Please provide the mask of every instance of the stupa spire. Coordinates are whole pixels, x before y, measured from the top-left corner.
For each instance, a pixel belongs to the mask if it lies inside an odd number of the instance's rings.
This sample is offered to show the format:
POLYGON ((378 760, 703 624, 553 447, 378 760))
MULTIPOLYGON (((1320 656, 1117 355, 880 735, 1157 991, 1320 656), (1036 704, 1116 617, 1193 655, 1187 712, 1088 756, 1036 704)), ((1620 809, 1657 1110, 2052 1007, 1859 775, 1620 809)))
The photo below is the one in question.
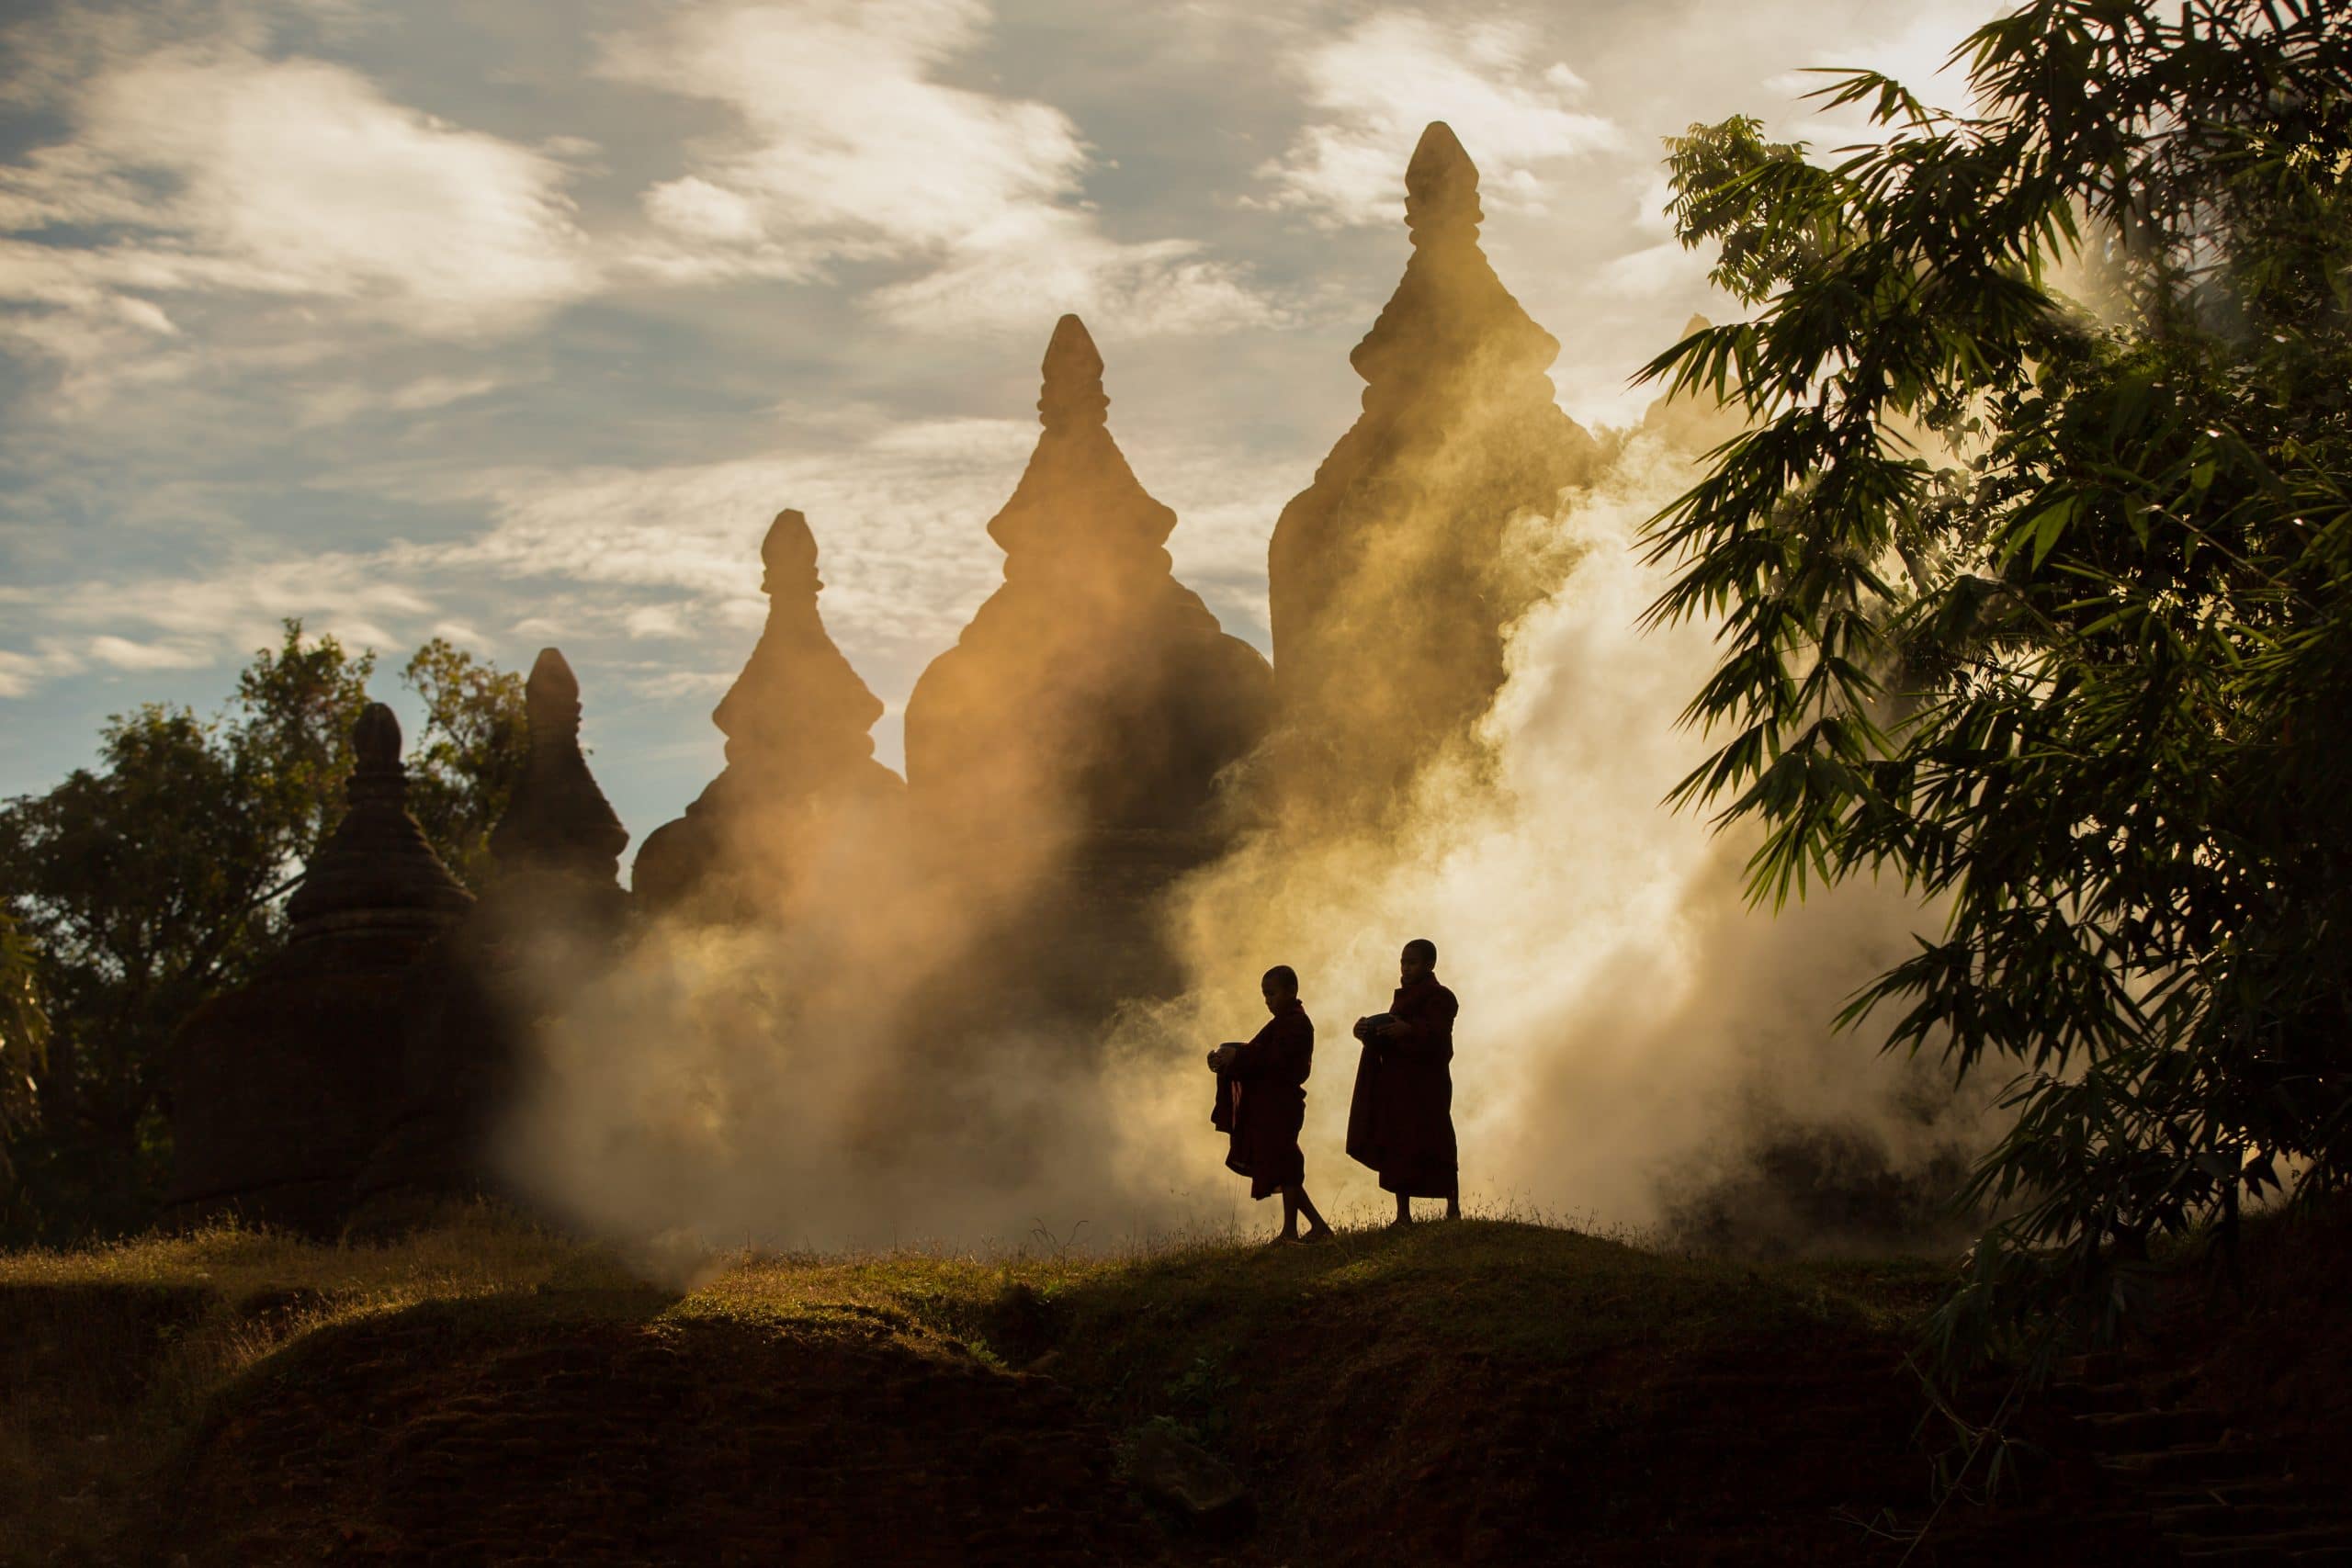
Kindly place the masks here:
POLYGON ((616 877, 618 857, 628 837, 591 773, 579 740, 582 713, 580 682, 558 649, 542 649, 526 682, 528 746, 524 765, 504 811, 490 837, 490 849, 502 873, 527 869, 575 872, 605 883, 616 877))
POLYGON ((1014 493, 989 525, 989 533, 1007 553, 1007 579, 1039 575, 1055 579, 1073 592, 1094 593, 1114 581, 1165 575, 1171 563, 1162 546, 1175 526, 1176 514, 1144 490, 1108 429, 1103 359, 1083 323, 1075 314, 1064 314, 1054 329, 1041 366, 1040 438, 1014 493))
POLYGON ((713 722, 727 738, 727 766, 682 817, 654 830, 639 851, 632 878, 635 890, 659 908, 733 881, 752 908, 785 879, 808 836, 807 824, 846 804, 896 798, 901 781, 875 760, 871 728, 885 709, 830 637, 820 617, 817 542, 802 512, 787 509, 775 513, 762 543, 763 591, 770 602, 765 626, 741 672, 713 712, 713 722))
POLYGON ((1417 246, 1430 237, 1459 234, 1473 241, 1484 216, 1477 200, 1479 178, 1476 168, 1450 127, 1444 121, 1432 121, 1425 130, 1408 163, 1406 174, 1406 222, 1417 246))
POLYGON ((1057 321, 1041 366, 1042 388, 1038 404, 1041 423, 1048 432, 1073 427, 1105 426, 1109 400, 1103 387, 1104 361, 1079 316, 1066 313, 1057 321))
POLYGON ((355 766, 345 786, 346 814, 309 862, 301 885, 288 901, 292 940, 299 942, 349 931, 436 931, 472 902, 443 864, 405 807, 407 782, 401 758, 401 732, 393 710, 380 703, 369 703, 353 727, 355 766))
POLYGON ((1558 408, 1547 371, 1560 347, 1506 289, 1479 245, 1478 172, 1450 127, 1430 123, 1406 169, 1406 218, 1414 248, 1396 288, 1350 359, 1365 382, 1362 416, 1277 522, 1269 554, 1271 626, 1288 757, 1276 773, 1303 817, 1366 826, 1381 821, 1413 774, 1439 755, 1476 747, 1476 727, 1504 682, 1506 628, 1557 585, 1558 552, 1518 547, 1530 520, 1555 516, 1567 488, 1591 479, 1599 466, 1598 444, 1558 408))

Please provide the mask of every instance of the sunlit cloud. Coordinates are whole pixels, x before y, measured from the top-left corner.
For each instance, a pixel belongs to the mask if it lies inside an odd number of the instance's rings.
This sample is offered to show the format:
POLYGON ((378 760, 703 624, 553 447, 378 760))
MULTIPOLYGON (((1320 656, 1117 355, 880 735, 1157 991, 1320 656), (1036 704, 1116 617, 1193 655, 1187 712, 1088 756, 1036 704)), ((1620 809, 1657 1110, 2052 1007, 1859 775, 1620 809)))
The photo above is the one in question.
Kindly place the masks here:
POLYGON ((922 271, 877 290, 871 305, 897 324, 934 333, 1035 327, 1043 299, 1058 310, 1116 310, 1133 333, 1211 332, 1277 319, 1241 270, 1184 236, 1127 242, 1106 236, 1082 197, 1094 161, 1075 123, 1055 107, 948 84, 942 76, 986 39, 991 11, 978 0, 802 0, 795 5, 709 0, 667 14, 658 25, 605 39, 601 70, 616 80, 725 105, 736 121, 731 130, 693 144, 687 171, 648 186, 640 199, 652 233, 634 264, 669 280, 748 276, 808 281, 855 262, 912 263, 922 271))
POLYGON ((1546 199, 1545 172, 1562 160, 1625 147, 1629 139, 1613 120, 1572 107, 1587 95, 1588 85, 1565 60, 1544 61, 1534 32, 1524 25, 1488 21, 1457 28, 1419 11, 1392 9, 1374 13, 1331 40, 1309 45, 1295 64, 1308 101, 1318 113, 1282 155, 1260 171, 1273 189, 1269 204, 1305 211, 1318 221, 1334 226, 1394 223, 1401 214, 1400 170, 1426 123, 1443 118, 1475 152, 1487 203, 1541 210, 1546 199))
POLYGON ((79 361, 115 355, 141 337, 169 342, 182 333, 174 312, 191 298, 225 294, 324 302, 428 336, 460 338, 518 329, 596 288, 597 271, 563 188, 568 172, 546 154, 391 102, 366 77, 342 65, 304 59, 266 59, 236 43, 183 44, 108 59, 58 104, 74 134, 0 170, 0 228, 17 237, 0 247, 0 298, 31 311, 10 333, 33 348, 79 361))

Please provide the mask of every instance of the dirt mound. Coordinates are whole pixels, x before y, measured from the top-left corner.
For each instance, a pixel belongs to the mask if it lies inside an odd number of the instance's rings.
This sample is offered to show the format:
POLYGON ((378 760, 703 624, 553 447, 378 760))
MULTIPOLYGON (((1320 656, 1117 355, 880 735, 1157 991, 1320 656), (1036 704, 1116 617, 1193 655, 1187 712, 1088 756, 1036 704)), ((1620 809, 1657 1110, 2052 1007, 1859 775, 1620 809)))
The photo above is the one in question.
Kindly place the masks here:
POLYGON ((654 1562, 842 1563, 904 1563, 1139 1562, 1158 1554, 1154 1533, 1114 1475, 1114 1445, 1062 1387, 1005 1371, 880 1317, 846 1314, 826 1331, 648 1313, 556 1323, 530 1303, 491 1303, 415 1309, 323 1330, 233 1395, 194 1446, 167 1520, 165 1557, 202 1565, 329 1562, 654 1562))

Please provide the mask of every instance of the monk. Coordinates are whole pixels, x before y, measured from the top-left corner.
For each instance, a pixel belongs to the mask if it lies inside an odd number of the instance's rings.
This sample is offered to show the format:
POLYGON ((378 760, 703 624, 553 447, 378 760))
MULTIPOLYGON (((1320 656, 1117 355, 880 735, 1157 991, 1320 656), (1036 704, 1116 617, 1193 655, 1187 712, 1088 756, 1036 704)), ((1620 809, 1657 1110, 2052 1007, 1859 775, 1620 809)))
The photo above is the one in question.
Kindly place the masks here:
POLYGON ((1250 1178, 1253 1201, 1279 1192, 1283 1200, 1283 1230, 1269 1244, 1277 1246, 1323 1242, 1334 1234, 1305 1191, 1303 1154, 1299 1143, 1313 1044, 1313 1024, 1299 1000, 1296 973, 1287 965, 1277 965, 1261 977, 1261 993, 1271 1018, 1248 1043, 1225 1043, 1207 1055, 1208 1065, 1217 1075, 1219 1097, 1213 1122, 1231 1134, 1227 1167, 1250 1178), (1302 1238, 1296 1225, 1302 1213, 1309 1221, 1310 1230, 1302 1238))
POLYGON ((1400 980, 1387 1013, 1358 1020, 1353 1033, 1363 1045, 1352 1095, 1346 1145, 1348 1155, 1378 1173, 1380 1187, 1396 1196, 1396 1227, 1411 1224, 1411 1198, 1445 1199, 1447 1219, 1460 1218, 1457 1147, 1451 1118, 1453 1029, 1459 1005, 1453 992, 1436 980, 1436 945, 1425 938, 1408 942, 1400 955, 1400 980))

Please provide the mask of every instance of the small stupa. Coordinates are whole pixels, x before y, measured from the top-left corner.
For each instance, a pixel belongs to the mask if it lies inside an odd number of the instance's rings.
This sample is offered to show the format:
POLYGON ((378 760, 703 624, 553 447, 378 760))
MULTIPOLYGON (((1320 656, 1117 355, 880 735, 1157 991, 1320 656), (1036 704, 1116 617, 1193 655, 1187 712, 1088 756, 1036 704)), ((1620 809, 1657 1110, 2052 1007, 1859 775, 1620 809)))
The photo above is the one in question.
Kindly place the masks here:
POLYGON ((766 625, 744 668, 713 713, 714 723, 727 737, 725 768, 680 818, 656 829, 639 850, 631 880, 636 895, 657 912, 694 902, 714 913, 742 915, 772 902, 797 874, 796 861, 842 814, 890 808, 904 789, 900 778, 875 759, 871 728, 885 709, 828 635, 817 604, 821 590, 816 540, 800 511, 778 512, 762 544, 763 590, 770 601, 766 625))
POLYGON ((1366 382, 1362 415, 1279 518, 1269 550, 1270 613, 1283 739, 1275 773, 1279 795, 1311 820, 1374 826, 1417 772, 1440 755, 1472 745, 1476 727, 1504 682, 1506 628, 1556 586, 1566 564, 1540 537, 1568 490, 1598 477, 1600 445, 1557 406, 1547 371, 1560 347, 1505 288, 1479 246, 1478 174, 1450 128, 1429 125, 1406 169, 1406 220, 1413 249, 1399 286, 1350 360, 1366 382))
POLYGON ((542 649, 526 681, 527 750, 503 812, 490 835, 491 881, 481 899, 422 955, 416 968, 420 1003, 413 1012, 390 1126, 355 1183, 355 1213, 371 1228, 428 1220, 444 1201, 503 1194, 492 1141, 513 1102, 537 1019, 565 1002, 571 987, 610 963, 622 931, 628 897, 617 884, 618 859, 628 837, 593 776, 581 744, 580 683, 558 649, 542 649))
POLYGON ((616 884, 620 854, 629 837, 590 772, 580 739, 582 709, 579 682, 560 650, 548 647, 538 653, 526 682, 527 745, 524 765, 488 842, 496 873, 503 879, 528 873, 579 877, 596 886, 616 884))
POLYGON ((222 1213, 318 1234, 331 1234, 343 1223, 355 1177, 382 1135, 401 1087, 402 1056, 419 996, 414 978, 420 957, 474 902, 436 857, 406 807, 398 719, 384 704, 369 704, 354 727, 356 765, 346 786, 346 814, 311 862, 288 904, 289 941, 248 987, 209 1000, 192 1014, 175 1043, 172 1064, 175 1175, 169 1206, 181 1217, 222 1213))
POLYGON ((993 949, 1001 969, 1020 968, 1055 1006, 1081 1014, 1113 996, 1148 994, 1171 983, 1156 921, 1158 900, 1177 876, 1216 854, 1226 832, 1223 778, 1262 740, 1272 711, 1272 673, 1261 653, 1223 631, 1200 597, 1175 579, 1166 545, 1177 517, 1140 485, 1108 429, 1102 358, 1080 319, 1065 314, 1055 327, 1042 364, 1041 436, 1012 497, 987 527, 1005 554, 1003 582, 913 687, 905 713, 910 804, 953 874, 1001 899, 993 949))
POLYGON ((1078 316, 1061 317, 1043 357, 1039 440, 1013 494, 987 527, 1005 554, 1004 582, 979 608, 956 643, 924 671, 907 704, 905 728, 910 789, 919 809, 955 823, 1012 833, 1038 831, 1198 833, 1209 828, 1216 777, 1259 741, 1270 714, 1271 673, 1262 655, 1224 631, 1198 595, 1175 580, 1166 544, 1177 517, 1142 488, 1108 429, 1102 358, 1078 316))

